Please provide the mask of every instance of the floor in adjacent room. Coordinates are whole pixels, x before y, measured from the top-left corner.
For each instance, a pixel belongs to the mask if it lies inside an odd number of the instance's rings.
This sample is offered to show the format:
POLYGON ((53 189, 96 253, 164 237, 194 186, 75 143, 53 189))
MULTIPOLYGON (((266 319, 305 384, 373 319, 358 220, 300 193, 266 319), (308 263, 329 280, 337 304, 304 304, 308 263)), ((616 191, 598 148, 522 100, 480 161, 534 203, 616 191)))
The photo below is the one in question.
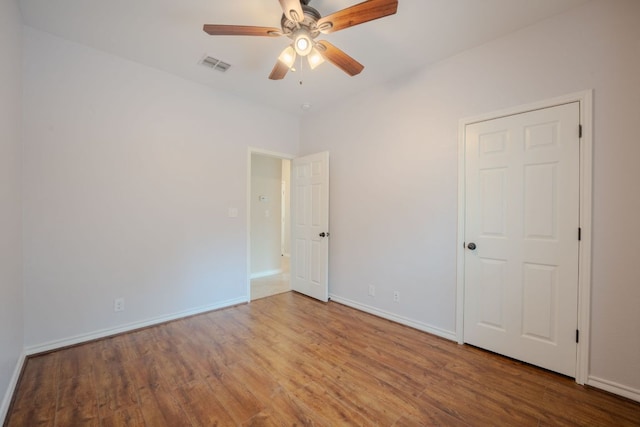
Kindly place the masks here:
POLYGON ((281 273, 274 275, 253 279, 251 281, 251 301, 269 296, 289 291, 291 290, 290 277, 290 258, 282 255, 281 260, 281 273))

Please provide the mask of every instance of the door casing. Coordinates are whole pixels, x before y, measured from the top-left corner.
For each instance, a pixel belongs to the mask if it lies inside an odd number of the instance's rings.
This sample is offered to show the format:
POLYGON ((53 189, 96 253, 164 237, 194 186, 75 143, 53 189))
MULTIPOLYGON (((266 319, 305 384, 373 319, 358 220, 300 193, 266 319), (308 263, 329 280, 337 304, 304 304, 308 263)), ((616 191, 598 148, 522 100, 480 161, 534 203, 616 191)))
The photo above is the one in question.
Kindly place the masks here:
POLYGON ((581 335, 577 346, 576 379, 577 384, 585 384, 588 378, 589 356, 591 280, 592 205, 593 137, 593 90, 588 90, 530 104, 523 105, 472 117, 464 118, 459 121, 458 164, 458 221, 457 244, 457 290, 456 313, 456 334, 458 343, 463 345, 465 264, 465 256, 466 252, 464 248, 466 203, 465 198, 465 142, 466 138, 465 131, 467 125, 479 122, 575 102, 580 104, 580 123, 582 127, 582 136, 580 142, 580 201, 579 206, 580 226, 582 231, 579 249, 578 298, 578 326, 581 335))

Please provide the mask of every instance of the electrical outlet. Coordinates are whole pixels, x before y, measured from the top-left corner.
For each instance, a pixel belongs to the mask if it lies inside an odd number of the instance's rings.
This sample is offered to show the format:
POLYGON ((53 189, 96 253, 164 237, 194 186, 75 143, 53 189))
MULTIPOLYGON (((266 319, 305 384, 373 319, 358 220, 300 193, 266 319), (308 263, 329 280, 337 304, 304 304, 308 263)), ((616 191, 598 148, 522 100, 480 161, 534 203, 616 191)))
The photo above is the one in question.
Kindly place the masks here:
POLYGON ((119 312, 124 311, 124 298, 117 298, 115 299, 114 300, 114 310, 115 312, 119 312))
POLYGON ((400 300, 400 296, 399 291, 394 291, 393 296, 393 301, 395 302, 399 302, 400 300))
POLYGON ((369 285, 368 291, 368 295, 372 297, 375 297, 375 286, 373 285, 369 285))

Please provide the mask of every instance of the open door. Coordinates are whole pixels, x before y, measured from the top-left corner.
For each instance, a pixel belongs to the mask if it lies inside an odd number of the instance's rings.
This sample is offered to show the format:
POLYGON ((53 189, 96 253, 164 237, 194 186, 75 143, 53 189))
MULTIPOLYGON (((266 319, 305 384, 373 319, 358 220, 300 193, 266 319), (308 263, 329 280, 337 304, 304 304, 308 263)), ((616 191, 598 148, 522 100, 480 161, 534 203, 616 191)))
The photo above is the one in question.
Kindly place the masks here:
POLYGON ((291 182, 292 194, 291 215, 292 229, 291 272, 291 286, 294 291, 310 296, 324 302, 328 302, 328 253, 329 221, 329 152, 322 152, 293 160, 291 182))

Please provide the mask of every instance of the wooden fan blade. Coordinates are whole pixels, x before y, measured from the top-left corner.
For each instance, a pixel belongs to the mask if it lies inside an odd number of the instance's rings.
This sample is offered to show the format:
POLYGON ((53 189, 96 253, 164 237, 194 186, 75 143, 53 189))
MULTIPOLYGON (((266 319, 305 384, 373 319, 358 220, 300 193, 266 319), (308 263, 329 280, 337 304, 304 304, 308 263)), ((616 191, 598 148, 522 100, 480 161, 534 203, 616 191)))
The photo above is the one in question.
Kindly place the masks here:
POLYGON ((280 80, 284 78, 289 70, 289 67, 285 64, 279 60, 278 60, 275 65, 269 77, 269 79, 274 80, 280 80))
POLYGON ((203 30, 210 35, 220 35, 243 36, 262 36, 275 37, 283 35, 281 29, 273 27, 244 26, 234 25, 223 25, 207 24, 203 26, 203 30))
POLYGON ((351 76, 354 76, 360 73, 364 68, 364 66, 341 50, 325 40, 317 41, 316 48, 324 58, 351 76))
POLYGON ((370 21, 397 13, 398 0, 369 0, 334 13, 318 20, 317 25, 323 33, 331 33, 370 21))
POLYGON ((279 0, 284 13, 287 18, 294 22, 304 22, 304 12, 301 5, 300 0, 279 0))

